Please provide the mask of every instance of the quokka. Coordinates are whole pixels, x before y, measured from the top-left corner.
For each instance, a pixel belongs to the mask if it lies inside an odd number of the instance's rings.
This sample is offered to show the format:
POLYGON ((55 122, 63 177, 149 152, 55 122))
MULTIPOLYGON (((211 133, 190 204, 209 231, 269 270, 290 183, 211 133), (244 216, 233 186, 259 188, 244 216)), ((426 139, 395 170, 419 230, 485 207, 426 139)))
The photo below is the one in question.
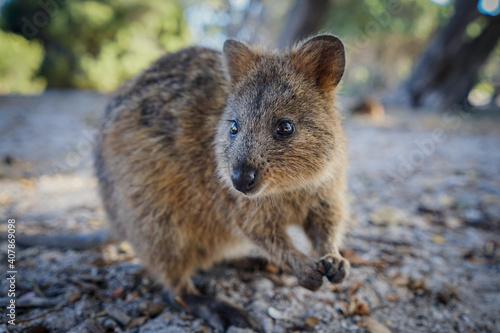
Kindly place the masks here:
POLYGON ((272 261, 290 266, 301 286, 313 291, 321 288, 324 275, 333 283, 339 283, 348 275, 350 264, 338 251, 348 216, 346 201, 346 141, 339 112, 335 105, 335 90, 344 72, 345 56, 343 44, 336 36, 319 35, 308 39, 285 51, 270 51, 234 40, 225 41, 222 53, 208 48, 193 47, 165 55, 119 89, 108 106, 102 125, 102 140, 98 145, 95 163, 101 196, 113 229, 132 244, 145 267, 164 284, 170 294, 187 305, 192 312, 204 317, 216 328, 223 329, 230 325, 260 328, 243 310, 227 303, 199 294, 190 277, 197 268, 206 268, 232 254, 242 243, 249 242, 267 254, 272 261), (293 225, 302 227, 315 252, 310 256, 296 250, 286 232, 286 228, 293 225))

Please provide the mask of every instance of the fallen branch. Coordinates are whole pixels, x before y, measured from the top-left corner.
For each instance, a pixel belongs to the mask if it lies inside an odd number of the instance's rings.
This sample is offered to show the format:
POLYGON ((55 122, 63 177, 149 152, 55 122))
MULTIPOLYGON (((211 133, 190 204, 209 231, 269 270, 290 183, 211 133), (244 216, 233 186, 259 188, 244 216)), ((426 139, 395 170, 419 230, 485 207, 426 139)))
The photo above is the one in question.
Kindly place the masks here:
MULTIPOLYGON (((43 317, 44 317, 50 313, 58 310, 61 309, 61 308, 64 303, 59 303, 57 306, 44 312, 41 314, 34 317, 28 318, 16 319, 15 321, 16 325, 18 323, 23 323, 28 322, 39 319, 43 317)), ((9 323, 7 322, 0 322, 0 325, 9 323)))
MULTIPOLYGON (((15 303, 16 307, 21 308, 29 308, 44 307, 48 307, 57 305, 64 301, 59 298, 51 298, 33 297, 22 299, 24 298, 15 299, 15 303)), ((9 305, 11 301, 11 298, 3 297, 0 300, 0 307, 5 307, 9 305)))
POLYGON ((353 237, 361 239, 366 241, 373 242, 383 243, 395 246, 414 246, 414 244, 410 242, 401 240, 397 240, 384 237, 369 236, 361 235, 356 235, 353 237))
MULTIPOLYGON (((82 250, 86 250, 100 247, 117 241, 114 235, 108 230, 104 229, 91 233, 71 235, 73 234, 50 235, 38 234, 33 235, 23 234, 16 234, 16 244, 23 247, 44 246, 50 248, 67 249, 82 250)), ((0 238, 7 238, 7 233, 0 233, 0 238)))

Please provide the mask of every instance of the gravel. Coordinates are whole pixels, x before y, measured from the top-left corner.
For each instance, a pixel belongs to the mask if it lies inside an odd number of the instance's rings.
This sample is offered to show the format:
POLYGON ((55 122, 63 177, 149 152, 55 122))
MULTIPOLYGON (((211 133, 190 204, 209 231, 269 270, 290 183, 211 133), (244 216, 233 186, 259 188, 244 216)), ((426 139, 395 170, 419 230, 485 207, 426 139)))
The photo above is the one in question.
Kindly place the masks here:
MULTIPOLYGON (((348 134, 351 166, 349 179, 353 220, 343 250, 353 265, 350 277, 343 284, 335 286, 326 283, 320 291, 313 293, 297 286, 296 279, 286 271, 223 264, 197 274, 196 279, 204 291, 245 308, 269 332, 500 332, 500 120, 498 116, 482 117, 475 115, 449 123, 450 117, 395 108, 386 110, 386 118, 377 122, 369 119, 346 117, 346 130, 348 134)), ((17 232, 55 234, 63 232, 78 233, 101 229, 105 224, 104 213, 96 193, 96 182, 91 167, 91 149, 106 96, 91 92, 54 90, 37 97, 0 97, 0 231, 5 232, 7 219, 15 218, 17 232)), ((128 245, 124 243, 87 251, 57 250, 38 247, 16 250, 16 296, 25 300, 40 298, 60 301, 57 305, 17 308, 17 326, 0 325, 0 332, 212 332, 212 328, 204 321, 168 305, 161 287, 147 275, 128 245)), ((1 270, 0 299, 7 298, 6 274, 1 270)), ((7 263, 6 240, 0 242, 2 262, 7 263)), ((2 304, 0 323, 8 320, 2 304)), ((241 333, 250 331, 232 327, 228 332, 241 333)))

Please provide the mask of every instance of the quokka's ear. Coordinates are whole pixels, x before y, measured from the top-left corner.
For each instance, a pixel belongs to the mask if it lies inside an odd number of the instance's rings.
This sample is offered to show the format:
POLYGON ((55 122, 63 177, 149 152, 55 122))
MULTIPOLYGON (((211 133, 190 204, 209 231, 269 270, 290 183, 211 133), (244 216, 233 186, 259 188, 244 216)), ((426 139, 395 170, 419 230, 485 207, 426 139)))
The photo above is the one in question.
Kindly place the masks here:
POLYGON ((248 71, 252 67, 259 57, 253 52, 244 44, 240 42, 235 40, 230 39, 225 41, 223 48, 224 55, 231 79, 231 84, 233 85, 239 81, 248 71))
POLYGON ((343 75, 345 67, 345 53, 343 44, 339 38, 331 35, 319 35, 308 40, 295 51, 291 54, 292 63, 301 71, 314 80, 320 89, 325 92, 331 92, 339 83, 343 75))

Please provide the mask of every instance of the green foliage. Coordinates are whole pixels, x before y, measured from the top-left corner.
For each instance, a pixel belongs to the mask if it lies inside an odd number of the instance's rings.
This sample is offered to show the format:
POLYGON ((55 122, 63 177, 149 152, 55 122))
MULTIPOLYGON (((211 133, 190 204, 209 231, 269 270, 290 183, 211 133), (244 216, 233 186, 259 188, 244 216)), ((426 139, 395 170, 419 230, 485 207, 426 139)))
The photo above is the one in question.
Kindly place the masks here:
MULTIPOLYGON (((45 57, 39 69, 40 76, 45 78, 49 87, 72 87, 94 89, 105 91, 113 90, 122 82, 138 72, 166 51, 174 51, 186 45, 189 39, 188 30, 183 18, 183 9, 177 0, 160 1, 148 0, 109 0, 97 1, 75 0, 64 1, 48 0, 14 0, 6 3, 2 9, 2 28, 26 37, 41 43, 45 51, 45 57), (43 14, 47 19, 44 25, 43 14)), ((5 59, 0 57, 0 66, 4 65, 5 59)), ((4 45, 0 39, 0 49, 4 45)))
POLYGON ((16 34, 4 32, 0 30, 0 94, 21 93, 37 93, 43 90, 46 81, 40 77, 36 77, 36 73, 42 61, 44 53, 41 44, 36 41, 29 41, 16 34))
POLYGON ((360 1, 344 0, 332 0, 332 4, 326 20, 326 28, 333 29, 340 35, 347 37, 353 37, 361 32, 370 35, 406 34, 416 38, 425 39, 441 24, 445 24, 448 18, 452 13, 452 5, 440 6, 428 0, 364 0, 360 1), (376 22, 379 28, 377 33, 373 27, 376 22))

